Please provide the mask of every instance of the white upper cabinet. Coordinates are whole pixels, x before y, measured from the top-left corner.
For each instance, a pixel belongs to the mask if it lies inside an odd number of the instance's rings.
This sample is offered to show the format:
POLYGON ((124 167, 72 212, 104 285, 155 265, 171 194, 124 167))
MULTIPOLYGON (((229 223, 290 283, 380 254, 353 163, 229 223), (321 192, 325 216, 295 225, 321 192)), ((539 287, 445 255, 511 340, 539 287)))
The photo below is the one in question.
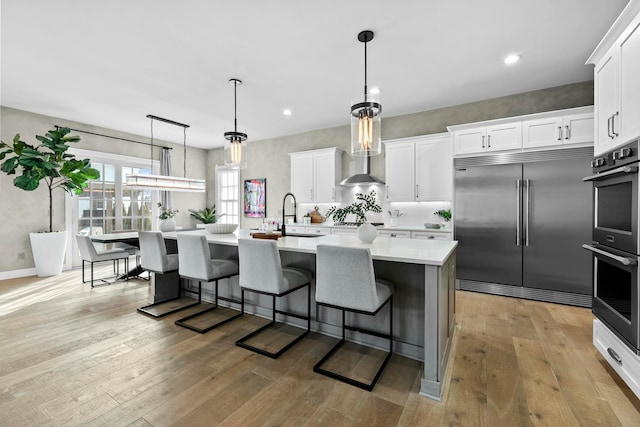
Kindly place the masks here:
POLYGON ((448 130, 453 134, 453 155, 463 157, 486 154, 497 152, 566 148, 566 146, 580 144, 589 145, 593 143, 593 107, 589 106, 527 115, 473 123, 449 126, 448 130))
POLYGON ((564 111, 568 114, 554 114, 547 116, 523 120, 522 124, 523 136, 522 148, 556 147, 568 144, 591 144, 594 140, 594 119, 592 106, 564 111))
POLYGON ((291 160, 291 191, 295 196, 298 203, 319 203, 339 201, 340 195, 340 191, 336 188, 336 184, 341 180, 342 172, 342 155, 343 151, 337 148, 324 149, 293 153, 289 153, 291 160))
POLYGON ((522 145, 522 134, 521 121, 516 122, 495 124, 486 126, 481 125, 459 130, 453 132, 454 155, 474 154, 506 150, 519 149, 522 145))
POLYGON ((624 144, 640 136, 640 77, 640 19, 640 2, 630 2, 592 54, 586 63, 594 65, 595 136, 594 153, 598 155, 624 144))
POLYGON ((434 201, 451 200, 452 196, 453 165, 451 143, 451 138, 449 134, 438 134, 385 142, 385 164, 386 200, 391 202, 404 201, 434 201))

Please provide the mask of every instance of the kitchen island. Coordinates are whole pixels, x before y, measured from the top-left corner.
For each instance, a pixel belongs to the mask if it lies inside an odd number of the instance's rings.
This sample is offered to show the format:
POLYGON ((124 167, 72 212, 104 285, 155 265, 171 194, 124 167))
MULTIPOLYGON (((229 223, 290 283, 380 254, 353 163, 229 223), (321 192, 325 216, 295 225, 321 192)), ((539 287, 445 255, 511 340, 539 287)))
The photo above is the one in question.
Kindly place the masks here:
MULTIPOLYGON (((394 283, 394 352, 424 362, 420 394, 436 400, 441 400, 449 360, 455 324, 455 257, 457 241, 401 239, 379 237, 368 245, 349 235, 324 235, 316 237, 298 237, 288 236, 277 240, 283 265, 304 268, 315 272, 315 254, 317 244, 329 244, 353 247, 368 247, 373 257, 376 277, 394 283)), ((218 258, 237 259, 238 238, 250 238, 249 231, 241 230, 228 234, 209 234, 202 230, 162 233, 173 247, 178 233, 201 234, 206 235, 211 249, 212 256, 218 258)), ((340 337, 340 315, 338 311, 316 306, 312 301, 312 330, 333 336, 340 337)), ((247 311, 266 316, 270 313, 270 299, 260 295, 249 293, 247 301, 247 311)), ((388 310, 383 310, 374 318, 363 316, 348 321, 364 328, 379 328, 387 323, 388 310)), ((291 294, 282 299, 283 309, 294 311, 306 311, 306 294, 301 291, 301 295, 291 294)), ((375 337, 359 336, 363 343, 384 349, 387 345, 386 341, 375 337)), ((239 287, 221 285, 221 293, 228 293, 230 288, 239 294, 239 287)), ((164 281, 154 281, 154 287, 177 286, 164 281)), ((154 289, 154 295, 166 295, 172 292, 168 289, 154 289)), ((303 326, 300 320, 292 317, 284 320, 289 323, 303 326)), ((311 284, 312 300, 315 294, 315 282, 311 284)), ((203 285, 203 293, 207 296, 207 288, 203 285)), ((236 277, 228 280, 238 282, 236 277)))

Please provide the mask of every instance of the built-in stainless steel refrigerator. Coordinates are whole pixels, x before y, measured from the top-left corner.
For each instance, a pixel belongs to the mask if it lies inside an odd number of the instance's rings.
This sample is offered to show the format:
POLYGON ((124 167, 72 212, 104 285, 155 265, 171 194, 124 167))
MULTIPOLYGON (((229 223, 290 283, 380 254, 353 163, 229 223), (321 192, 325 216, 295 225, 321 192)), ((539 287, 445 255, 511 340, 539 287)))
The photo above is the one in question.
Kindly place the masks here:
POLYGON ((460 289, 582 306, 591 307, 592 285, 592 255, 583 249, 582 244, 591 240, 592 222, 592 186, 581 179, 591 174, 590 162, 593 156, 591 147, 542 152, 493 155, 455 160, 455 199, 454 210, 455 238, 459 243, 457 250, 457 276, 460 289))

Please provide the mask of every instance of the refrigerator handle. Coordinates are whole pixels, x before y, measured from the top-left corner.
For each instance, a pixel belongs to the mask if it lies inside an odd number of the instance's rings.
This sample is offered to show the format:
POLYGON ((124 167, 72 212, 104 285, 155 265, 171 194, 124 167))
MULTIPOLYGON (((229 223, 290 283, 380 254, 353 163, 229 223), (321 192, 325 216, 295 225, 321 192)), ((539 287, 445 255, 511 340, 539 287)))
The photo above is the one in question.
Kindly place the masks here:
POLYGON ((521 237, 520 236, 520 222, 521 190, 521 180, 517 178, 516 183, 516 246, 520 246, 521 237))
POLYGON ((528 178, 525 182, 526 197, 525 200, 525 246, 529 246, 529 226, 530 204, 530 181, 528 178))

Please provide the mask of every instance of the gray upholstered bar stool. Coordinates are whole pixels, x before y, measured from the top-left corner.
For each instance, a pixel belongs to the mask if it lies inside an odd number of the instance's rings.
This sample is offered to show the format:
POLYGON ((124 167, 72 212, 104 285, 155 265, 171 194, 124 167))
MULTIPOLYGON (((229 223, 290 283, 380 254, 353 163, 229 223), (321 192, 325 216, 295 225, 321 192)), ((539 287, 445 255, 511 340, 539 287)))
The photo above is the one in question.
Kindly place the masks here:
POLYGON ((351 248, 329 245, 318 245, 316 263, 316 303, 320 305, 341 310, 342 314, 342 338, 314 367, 314 371, 349 384, 371 391, 380 377, 393 352, 393 284, 375 278, 372 257, 368 248, 351 248), (322 367, 346 342, 345 330, 354 331, 388 339, 389 343, 389 351, 374 377, 370 383, 365 383, 328 370, 322 367), (387 302, 389 305, 389 334, 346 325, 345 320, 345 312, 375 316, 387 302))
POLYGON ((202 282, 210 282, 215 281, 215 301, 214 306, 181 319, 175 322, 178 325, 202 333, 209 331, 243 315, 242 309, 237 314, 216 323, 202 327, 189 324, 189 321, 193 319, 218 308, 218 301, 222 300, 237 303, 242 306, 242 301, 219 295, 218 281, 238 275, 239 270, 237 261, 221 259, 212 259, 208 242, 205 235, 178 234, 177 238, 179 262, 179 274, 182 279, 198 281, 198 301, 202 303, 202 282))
MULTIPOLYGON (((310 330, 310 285, 314 275, 309 271, 304 269, 288 267, 282 267, 280 256, 276 242, 272 240, 244 239, 239 239, 238 244, 240 271, 240 286, 242 290, 242 298, 244 302, 244 292, 249 291, 270 296, 272 300, 272 321, 267 324, 236 341, 237 345, 274 359, 278 357, 308 334, 310 330), (277 313, 305 320, 307 321, 307 328, 304 332, 278 350, 274 352, 248 344, 247 341, 277 324, 276 317, 277 313), (307 316, 276 309, 276 297, 282 297, 307 286, 307 316)), ((244 313, 244 303, 242 309, 244 313)))
MULTIPOLYGON (((138 233, 140 247, 141 267, 146 270, 155 274, 157 280, 158 275, 176 273, 176 277, 179 282, 178 272, 178 254, 167 254, 165 243, 161 232, 153 231, 141 231, 138 233)), ((199 304, 198 300, 192 300, 185 304, 169 303, 169 302, 181 299, 180 294, 178 297, 137 308, 138 311, 156 317, 161 317, 199 304), (161 304, 164 309, 166 305, 166 310, 159 309, 161 304)))
MULTIPOLYGON (((110 261, 114 261, 114 269, 115 277, 119 276, 119 260, 123 259, 125 262, 126 280, 129 280, 128 271, 128 265, 129 253, 123 249, 113 249, 102 251, 98 251, 91 240, 90 236, 84 235, 75 235, 82 260, 82 283, 86 283, 85 278, 85 261, 90 263, 91 276, 90 280, 92 289, 94 286, 94 271, 93 264, 99 262, 110 261)), ((103 279, 98 279, 106 284, 110 284, 103 279)))

